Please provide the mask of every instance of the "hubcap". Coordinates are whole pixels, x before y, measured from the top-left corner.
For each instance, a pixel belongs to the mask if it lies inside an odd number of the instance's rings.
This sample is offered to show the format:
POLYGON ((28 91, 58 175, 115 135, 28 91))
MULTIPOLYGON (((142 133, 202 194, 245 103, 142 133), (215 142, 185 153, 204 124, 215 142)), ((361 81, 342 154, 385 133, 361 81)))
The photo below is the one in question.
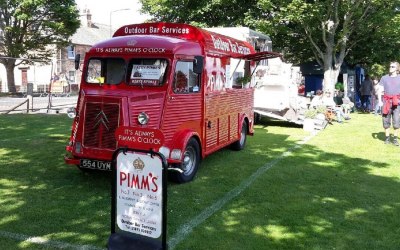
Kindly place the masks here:
POLYGON ((182 166, 182 170, 183 170, 185 175, 190 175, 192 172, 194 168, 194 165, 196 161, 196 156, 194 148, 190 147, 188 147, 184 153, 183 161, 182 166))
POLYGON ((246 137, 245 133, 246 133, 244 128, 243 130, 242 128, 240 140, 240 145, 243 145, 245 141, 245 135, 246 137))

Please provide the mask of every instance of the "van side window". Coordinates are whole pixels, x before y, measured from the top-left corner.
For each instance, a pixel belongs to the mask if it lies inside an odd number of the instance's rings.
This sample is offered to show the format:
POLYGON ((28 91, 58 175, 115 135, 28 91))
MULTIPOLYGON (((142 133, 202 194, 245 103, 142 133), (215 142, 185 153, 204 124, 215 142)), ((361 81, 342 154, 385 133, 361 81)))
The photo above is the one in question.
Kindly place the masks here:
POLYGON ((175 73, 174 76, 173 89, 174 93, 196 93, 200 92, 200 78, 199 74, 193 72, 193 61, 178 61, 176 65, 175 73))
POLYGON ((122 82, 125 78, 125 71, 126 65, 124 59, 114 58, 108 58, 104 59, 90 59, 88 65, 86 76, 86 80, 88 83, 111 84, 118 84, 122 82))

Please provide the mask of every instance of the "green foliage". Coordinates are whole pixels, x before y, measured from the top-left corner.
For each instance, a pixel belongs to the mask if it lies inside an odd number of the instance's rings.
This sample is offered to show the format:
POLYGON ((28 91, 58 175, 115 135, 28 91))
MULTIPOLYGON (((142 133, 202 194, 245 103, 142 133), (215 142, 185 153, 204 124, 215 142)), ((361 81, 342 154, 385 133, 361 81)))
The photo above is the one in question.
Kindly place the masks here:
POLYGON ((341 91, 344 91, 344 84, 341 82, 337 82, 335 85, 335 89, 337 89, 341 91))
POLYGON ((223 26, 227 27, 232 26, 242 26, 246 25, 245 20, 247 16, 252 16, 261 11, 257 6, 257 0, 232 0, 211 0, 207 1, 203 0, 160 0, 140 0, 142 7, 142 11, 153 16, 153 21, 163 21, 183 23, 187 23, 201 27, 206 27, 223 26))
POLYGON ((383 65, 376 63, 369 67, 367 67, 367 73, 368 71, 371 77, 375 77, 379 79, 388 72, 387 68, 388 66, 387 65, 383 65))
POLYGON ((320 105, 316 107, 317 113, 321 114, 325 114, 326 110, 327 110, 326 106, 320 105))
POLYGON ((19 57, 40 59, 47 60, 50 54, 54 52, 54 48, 48 48, 48 45, 64 45, 68 42, 68 38, 73 35, 80 25, 79 14, 74 1, 72 0, 57 1, 47 0, 34 1, 28 0, 16 0, 4 1, 0 1, 0 26, 4 31, 4 42, 0 44, 0 52, 4 55, 12 57, 19 57))
POLYGON ((312 108, 309 109, 305 111, 307 112, 304 113, 304 117, 307 118, 314 119, 318 113, 316 109, 312 108))
POLYGON ((306 110, 304 114, 305 118, 310 118, 314 119, 319 114, 325 114, 325 113, 327 109, 325 106, 320 105, 315 108, 310 107, 308 110, 306 110))
MULTIPOLYGON (((228 1, 224 0, 199 1, 189 0, 164 0, 160 1, 152 0, 140 0, 143 5, 142 10, 154 16, 154 20, 163 21, 181 22, 210 27, 215 26, 247 26, 272 36, 274 50, 282 51, 285 58, 295 64, 315 60, 323 67, 325 71, 332 70, 338 71, 345 58, 349 64, 371 65, 375 63, 385 64, 391 60, 400 58, 399 42, 400 28, 400 15, 398 11, 400 0, 354 0, 332 1, 286 0, 253 0, 249 1, 241 0, 228 1)), ((332 74, 328 88, 332 88, 337 79, 335 74, 332 74)))
POLYGON ((251 76, 245 76, 241 77, 237 77, 235 81, 236 84, 239 85, 243 86, 244 85, 250 82, 251 80, 251 76))
MULTIPOLYGON (((0 36, 0 54, 7 57, 33 59, 43 61, 48 61, 55 51, 54 46, 62 46, 68 43, 68 39, 78 29, 80 24, 78 11, 74 0, 52 1, 54 0, 0 0, 0 28, 3 32, 0 36)), ((16 65, 15 59, 10 59, 0 58, 0 63, 6 66, 8 77, 8 84, 14 84, 13 69, 16 65)), ((15 85, 10 88, 15 88, 15 85)))

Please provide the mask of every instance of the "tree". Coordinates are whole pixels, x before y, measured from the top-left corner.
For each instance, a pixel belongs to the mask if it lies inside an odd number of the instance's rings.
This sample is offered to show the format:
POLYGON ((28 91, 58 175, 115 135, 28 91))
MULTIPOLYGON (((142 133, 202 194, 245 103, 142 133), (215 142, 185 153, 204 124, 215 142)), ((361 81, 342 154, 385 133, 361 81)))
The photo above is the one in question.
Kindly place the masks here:
POLYGON ((398 46, 400 24, 397 11, 400 4, 400 0, 265 0, 251 1, 237 0, 232 2, 221 0, 203 1, 183 0, 179 1, 165 0, 160 4, 153 0, 141 0, 144 11, 153 15, 156 20, 167 21, 177 21, 208 26, 216 26, 221 25, 226 26, 245 25, 271 35, 275 48, 283 52, 285 57, 293 62, 298 63, 310 60, 315 60, 324 68, 324 88, 333 89, 343 62, 346 57, 353 63, 370 63, 400 57, 398 46))
POLYGON ((338 0, 328 1, 296 0, 283 2, 279 0, 280 8, 271 10, 275 12, 274 20, 264 22, 265 27, 276 34, 285 45, 285 49, 291 53, 302 52, 295 56, 302 59, 311 58, 315 59, 324 69, 324 89, 333 89, 338 77, 341 66, 346 56, 350 57, 354 62, 375 59, 383 54, 400 54, 394 53, 397 44, 388 30, 399 29, 392 25, 396 15, 396 6, 399 6, 399 1, 387 0, 338 0), (370 38, 375 39, 379 44, 371 42, 370 38), (300 41, 300 47, 295 41, 300 41), (303 50, 308 47, 309 52, 303 50))
POLYGON ((255 0, 179 0, 176 1, 172 0, 140 0, 142 7, 142 11, 153 16, 153 21, 161 21, 183 23, 189 23, 196 26, 201 27, 223 26, 227 27, 232 26, 241 26, 245 25, 245 18, 246 13, 252 13, 256 5, 257 1, 255 0))
POLYGON ((54 54, 54 46, 63 46, 68 43, 68 38, 76 32, 80 24, 78 11, 74 0, 64 0, 60 1, 46 0, 0 0, 0 63, 6 67, 8 87, 10 92, 15 93, 16 91, 14 75, 14 68, 21 63, 29 63, 29 61, 17 61, 16 58, 20 58, 43 61, 48 61, 52 54, 54 54))

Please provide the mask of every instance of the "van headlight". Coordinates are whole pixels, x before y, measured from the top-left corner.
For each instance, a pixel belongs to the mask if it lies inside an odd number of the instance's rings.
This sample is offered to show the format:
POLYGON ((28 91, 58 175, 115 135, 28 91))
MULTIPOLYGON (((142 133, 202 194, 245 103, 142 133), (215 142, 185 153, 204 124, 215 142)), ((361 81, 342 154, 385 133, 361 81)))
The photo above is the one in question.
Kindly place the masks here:
POLYGON ((148 117, 147 113, 143 112, 138 115, 138 120, 139 124, 144 125, 146 125, 147 124, 149 120, 149 115, 148 117))

